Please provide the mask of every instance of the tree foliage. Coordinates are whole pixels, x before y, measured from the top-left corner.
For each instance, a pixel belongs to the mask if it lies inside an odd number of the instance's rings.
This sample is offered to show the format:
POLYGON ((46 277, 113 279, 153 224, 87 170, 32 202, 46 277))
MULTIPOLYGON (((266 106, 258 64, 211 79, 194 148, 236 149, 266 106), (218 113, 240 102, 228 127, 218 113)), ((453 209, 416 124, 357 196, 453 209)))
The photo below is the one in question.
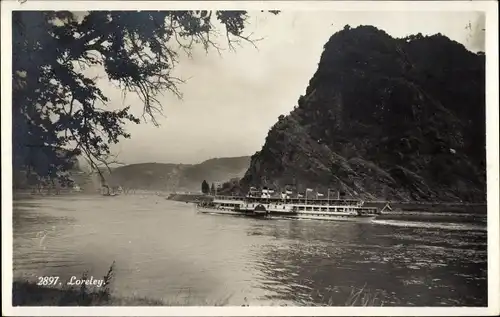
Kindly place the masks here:
POLYGON ((201 185, 201 190, 203 194, 208 194, 210 191, 210 186, 206 180, 203 180, 203 181, 201 185))
POLYGON ((190 54, 194 45, 199 44, 207 51, 212 48, 219 52, 223 49, 214 40, 219 34, 217 24, 221 25, 230 50, 243 41, 253 42, 243 33, 248 14, 244 11, 91 11, 81 15, 66 11, 14 11, 13 16, 13 169, 27 171, 29 175, 51 179, 63 177, 65 172, 74 165, 74 158, 81 155, 87 158, 91 167, 96 171, 113 160, 110 145, 130 136, 123 127, 128 122, 140 123, 140 119, 132 115, 128 105, 114 111, 108 107, 109 99, 96 83, 97 79, 85 74, 87 70, 94 67, 104 69, 107 79, 125 93, 137 94, 143 103, 143 118, 157 124, 155 116, 162 113, 162 106, 158 98, 166 91, 182 97, 178 85, 184 81, 173 76, 172 71, 178 63, 179 54, 190 54))

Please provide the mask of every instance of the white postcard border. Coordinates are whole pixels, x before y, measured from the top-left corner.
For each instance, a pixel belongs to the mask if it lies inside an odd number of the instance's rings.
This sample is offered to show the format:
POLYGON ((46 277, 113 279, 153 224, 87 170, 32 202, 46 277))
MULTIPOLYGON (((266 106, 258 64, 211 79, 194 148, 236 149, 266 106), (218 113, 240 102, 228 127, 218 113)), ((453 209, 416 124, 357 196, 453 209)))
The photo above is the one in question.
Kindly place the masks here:
POLYGON ((396 316, 425 316, 452 315, 461 316, 484 315, 498 315, 500 311, 498 302, 500 286, 499 244, 500 240, 499 229, 499 198, 500 194, 499 179, 499 150, 498 45, 498 10, 496 1, 53 1, 11 1, 1 1, 1 65, 2 101, 1 114, 2 138, 1 142, 2 152, 2 311, 3 315, 36 316, 104 316, 282 316, 337 316, 344 315, 377 316, 389 315, 396 316), (96 10, 165 10, 210 8, 215 9, 270 10, 292 10, 385 11, 484 11, 486 15, 486 64, 487 76, 486 115, 487 143, 488 253, 488 308, 456 307, 437 308, 423 307, 69 307, 12 307, 12 146, 11 142, 12 54, 11 11, 16 10, 62 10, 85 11, 89 8, 96 10))

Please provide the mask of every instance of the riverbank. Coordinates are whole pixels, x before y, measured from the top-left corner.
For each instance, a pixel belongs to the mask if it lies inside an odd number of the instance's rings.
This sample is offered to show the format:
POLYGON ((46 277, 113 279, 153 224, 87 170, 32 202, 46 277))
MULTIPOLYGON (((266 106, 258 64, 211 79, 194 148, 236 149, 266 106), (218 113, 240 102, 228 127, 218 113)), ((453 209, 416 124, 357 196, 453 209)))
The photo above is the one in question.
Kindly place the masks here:
POLYGON ((173 306, 180 305, 185 305, 185 303, 165 303, 161 300, 139 297, 116 297, 96 291, 83 291, 80 289, 68 289, 39 286, 34 282, 20 281, 14 281, 12 289, 12 305, 15 306, 164 306, 169 305, 173 306))
POLYGON ((201 194, 179 194, 173 193, 167 196, 167 200, 168 200, 191 203, 195 203, 199 201, 210 201, 212 198, 209 196, 201 194))
POLYGON ((480 214, 487 214, 487 203, 467 203, 423 202, 409 202, 387 201, 365 201, 365 206, 370 207, 377 207, 382 209, 387 204, 389 204, 392 210, 387 210, 387 212, 411 212, 416 213, 420 212, 441 213, 457 213, 480 214))
MULTIPOLYGON (((79 286, 51 287, 38 285, 36 282, 18 280, 13 282, 12 289, 12 305, 15 306, 177 306, 200 305, 220 306, 228 303, 227 300, 219 303, 191 303, 190 298, 182 299, 177 299, 167 302, 158 299, 134 296, 135 297, 120 297, 112 295, 110 286, 115 278, 115 262, 113 262, 107 273, 103 278, 101 287, 86 286, 86 283, 79 286)), ((87 279, 87 275, 85 272, 82 276, 83 281, 87 279)))
MULTIPOLYGON (((194 300, 190 298, 176 299, 165 301, 143 297, 119 297, 113 296, 106 292, 92 291, 81 289, 67 289, 46 287, 37 285, 33 282, 23 281, 14 281, 12 289, 12 306, 108 306, 217 306, 219 307, 228 305, 229 297, 216 302, 201 301, 198 299, 194 300)), ((364 287, 359 289, 352 289, 345 302, 345 306, 379 306, 384 304, 378 293, 367 292, 364 287)), ((334 306, 332 299, 322 304, 317 304, 317 306, 334 306)), ((240 306, 250 306, 246 302, 240 306)))
MULTIPOLYGON (((86 286, 84 283, 80 286, 59 286, 51 287, 38 285, 36 282, 23 280, 15 280, 12 285, 12 305, 15 306, 223 306, 228 305, 231 295, 219 301, 204 301, 190 296, 186 297, 177 297, 167 301, 153 298, 135 296, 131 297, 122 297, 112 295, 110 286, 115 279, 115 262, 113 262, 107 273, 103 278, 103 285, 99 287, 86 286)), ((378 302, 383 303, 376 293, 367 292, 364 287, 360 289, 352 288, 349 295, 346 298, 346 305, 351 306, 364 306, 377 304, 378 302)), ((327 303, 318 305, 325 305, 332 306, 332 300, 327 303)), ((245 297, 245 302, 240 306, 249 306, 245 297)), ((81 278, 86 280, 87 276, 85 272, 81 278)))

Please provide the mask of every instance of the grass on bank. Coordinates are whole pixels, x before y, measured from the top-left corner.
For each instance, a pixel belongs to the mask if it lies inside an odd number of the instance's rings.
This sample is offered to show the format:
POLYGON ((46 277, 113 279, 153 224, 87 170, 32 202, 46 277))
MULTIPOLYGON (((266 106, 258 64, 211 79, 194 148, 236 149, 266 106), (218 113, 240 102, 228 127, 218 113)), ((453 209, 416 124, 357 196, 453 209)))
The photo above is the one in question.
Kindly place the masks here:
MULTIPOLYGON (((115 277, 115 262, 113 262, 107 273, 103 278, 104 283, 101 288, 97 289, 88 287, 84 284, 78 287, 66 287, 60 288, 36 285, 38 283, 27 281, 14 281, 12 291, 12 305, 15 306, 185 306, 196 305, 219 306, 227 305, 229 298, 213 303, 208 302, 204 303, 197 299, 194 303, 191 295, 184 299, 174 299, 168 302, 157 299, 142 297, 119 297, 111 295, 110 286, 115 277)), ((80 279, 87 279, 88 275, 85 271, 80 279)))
MULTIPOLYGON (((13 294, 12 305, 15 306, 117 306, 226 306, 228 303, 228 299, 214 302, 204 301, 188 298, 165 301, 157 299, 142 297, 116 297, 114 296, 104 297, 98 292, 93 292, 89 291, 83 292, 79 289, 62 289, 39 286, 32 282, 18 281, 13 282, 13 294)), ((352 292, 344 306, 363 306, 368 307, 383 306, 383 301, 374 294, 360 290, 352 292)), ((331 299, 322 304, 315 304, 318 306, 339 306, 331 299)))
MULTIPOLYGON (((107 273, 103 278, 104 282, 103 286, 99 289, 91 289, 86 286, 57 288, 37 285, 35 282, 23 281, 14 281, 12 291, 12 305, 15 306, 226 306, 229 302, 230 296, 221 300, 212 302, 196 299, 188 295, 187 298, 176 298, 166 301, 151 298, 141 297, 122 297, 112 296, 110 292, 110 284, 114 277, 114 261, 107 273)), ((353 288, 344 305, 347 306, 383 306, 383 301, 379 298, 377 293, 370 292, 364 288, 358 289, 353 288)), ((315 304, 318 306, 338 306, 332 298, 326 300, 322 300, 323 304, 315 304)), ((87 273, 83 273, 82 279, 87 279, 87 273)), ((243 306, 250 306, 245 304, 243 306)))

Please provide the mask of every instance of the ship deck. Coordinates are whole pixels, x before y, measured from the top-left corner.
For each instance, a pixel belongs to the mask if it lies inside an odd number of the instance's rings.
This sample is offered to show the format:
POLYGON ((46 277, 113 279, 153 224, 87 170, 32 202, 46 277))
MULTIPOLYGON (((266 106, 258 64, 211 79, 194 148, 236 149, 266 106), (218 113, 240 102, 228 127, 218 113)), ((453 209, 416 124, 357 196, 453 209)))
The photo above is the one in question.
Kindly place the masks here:
POLYGON ((227 202, 232 201, 244 201, 250 203, 256 202, 263 203, 279 203, 307 205, 322 205, 324 206, 329 205, 350 206, 354 206, 360 203, 360 200, 346 199, 332 199, 324 198, 326 199, 310 198, 292 198, 284 199, 280 197, 265 197, 267 198, 260 197, 238 196, 215 196, 213 201, 223 201, 227 202))

